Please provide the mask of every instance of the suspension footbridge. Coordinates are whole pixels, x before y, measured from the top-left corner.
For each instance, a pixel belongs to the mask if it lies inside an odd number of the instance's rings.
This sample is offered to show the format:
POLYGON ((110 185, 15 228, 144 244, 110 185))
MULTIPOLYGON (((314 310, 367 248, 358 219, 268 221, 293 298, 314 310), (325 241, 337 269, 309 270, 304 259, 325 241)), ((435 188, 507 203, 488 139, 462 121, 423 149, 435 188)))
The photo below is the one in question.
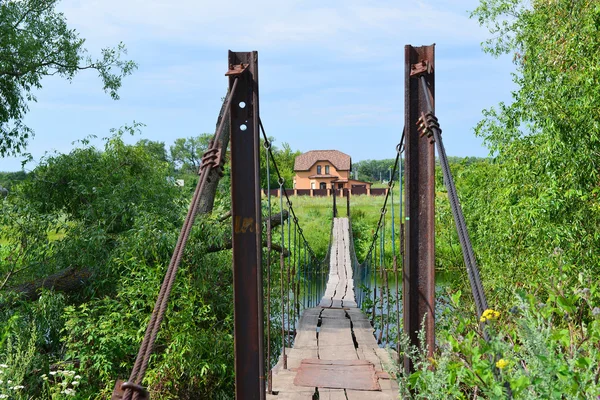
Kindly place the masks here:
POLYGON ((358 308, 355 299, 351 247, 352 243, 348 218, 334 218, 333 222, 328 279, 325 291, 317 307, 305 309, 299 322, 293 348, 283 352, 280 359, 271 372, 272 382, 268 399, 312 399, 316 397, 320 399, 393 399, 398 397, 398 386, 393 378, 394 362, 388 350, 379 347, 375 338, 373 327, 365 314, 358 308))
POLYGON ((170 295, 203 192, 221 173, 230 146, 232 242, 234 304, 235 399, 390 399, 400 397, 395 373, 409 374, 414 371, 413 360, 399 352, 400 335, 404 334, 411 345, 423 349, 430 357, 435 350, 435 242, 434 217, 436 148, 479 318, 487 308, 486 299, 435 113, 434 46, 415 47, 407 45, 405 49, 405 128, 397 133, 401 140, 395 147, 396 158, 390 180, 379 220, 364 259, 359 262, 354 245, 349 194, 346 190, 347 217, 338 216, 335 194, 332 203, 330 244, 327 256, 321 261, 313 251, 295 211, 260 117, 257 52, 229 52, 227 73, 229 90, 215 135, 202 160, 197 186, 129 379, 115 383, 112 399, 149 399, 144 379, 170 295), (271 197, 271 175, 278 181, 280 195, 277 201, 271 197), (261 189, 261 155, 264 151, 267 187, 261 189), (393 202, 395 184, 399 186, 399 202, 393 202), (386 245, 392 249, 391 260, 385 257, 386 245), (390 224, 390 234, 386 234, 386 224, 390 224))

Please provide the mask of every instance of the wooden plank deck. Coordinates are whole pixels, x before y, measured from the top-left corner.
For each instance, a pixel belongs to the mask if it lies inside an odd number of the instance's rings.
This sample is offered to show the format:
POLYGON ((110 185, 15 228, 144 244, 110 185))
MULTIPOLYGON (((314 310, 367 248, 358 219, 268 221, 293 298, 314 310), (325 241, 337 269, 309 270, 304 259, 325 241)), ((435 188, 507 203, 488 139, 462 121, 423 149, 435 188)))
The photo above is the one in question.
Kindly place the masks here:
POLYGON ((355 301, 350 252, 349 222, 347 218, 335 218, 333 228, 333 240, 331 252, 329 277, 325 293, 318 307, 306 309, 300 319, 293 348, 286 349, 287 361, 287 369, 283 369, 283 362, 281 358, 273 370, 273 394, 266 395, 269 400, 288 399, 373 400, 398 399, 398 386, 392 372, 394 368, 393 355, 388 350, 379 348, 373 333, 373 329, 365 314, 358 309, 355 301), (373 382, 368 386, 369 379, 365 378, 365 369, 374 369, 373 382), (348 374, 357 374, 356 382, 349 384, 348 374))

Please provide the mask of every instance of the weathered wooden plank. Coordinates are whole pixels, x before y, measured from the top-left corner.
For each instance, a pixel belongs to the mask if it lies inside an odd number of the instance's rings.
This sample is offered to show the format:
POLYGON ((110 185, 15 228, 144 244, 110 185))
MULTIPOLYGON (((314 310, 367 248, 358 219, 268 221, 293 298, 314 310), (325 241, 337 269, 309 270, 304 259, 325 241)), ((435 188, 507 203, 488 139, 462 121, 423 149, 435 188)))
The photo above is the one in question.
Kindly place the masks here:
POLYGON ((347 400, 346 394, 344 389, 335 389, 322 388, 318 389, 319 396, 319 400, 347 400))
POLYGON ((344 389, 369 390, 381 390, 373 365, 361 363, 357 365, 334 363, 322 363, 314 362, 320 360, 309 360, 312 362, 303 362, 296 375, 294 381, 294 385, 301 386, 344 389))

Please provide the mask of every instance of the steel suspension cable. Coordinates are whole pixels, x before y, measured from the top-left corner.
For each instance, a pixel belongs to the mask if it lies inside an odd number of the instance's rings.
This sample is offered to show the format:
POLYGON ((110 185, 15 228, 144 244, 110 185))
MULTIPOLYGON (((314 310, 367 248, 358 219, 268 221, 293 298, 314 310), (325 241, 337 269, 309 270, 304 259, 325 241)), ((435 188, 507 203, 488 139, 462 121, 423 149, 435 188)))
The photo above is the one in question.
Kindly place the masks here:
POLYGON ((124 391, 123 400, 136 400, 141 397, 147 397, 147 392, 141 385, 146 372, 160 326, 164 317, 172 288, 195 218, 201 195, 204 190, 210 170, 219 167, 223 159, 220 153, 219 143, 230 108, 232 98, 237 87, 238 79, 236 78, 226 99, 224 113, 209 147, 205 155, 199 170, 199 179, 191 202, 168 267, 156 302, 130 376, 128 381, 122 384, 120 388, 124 391))
POLYGON ((282 250, 280 254, 280 288, 281 302, 280 306, 281 320, 282 345, 283 365, 284 369, 287 369, 287 361, 285 349, 285 305, 284 288, 285 284, 284 280, 285 260, 284 254, 285 250, 285 228, 283 216, 283 197, 282 195, 284 182, 283 178, 280 178, 279 181, 280 192, 279 196, 280 200, 280 211, 281 241, 281 246, 282 250))
MULTIPOLYGON (((457 230, 470 283, 477 311, 479 318, 488 309, 488 305, 470 238, 454 180, 452 175, 442 139, 442 132, 437 119, 433 112, 431 94, 428 89, 425 77, 421 74, 420 79, 421 87, 425 97, 427 106, 427 114, 422 115, 419 128, 425 133, 431 136, 436 144, 447 190, 453 216, 457 230)), ((504 386, 507 392, 508 399, 512 399, 512 391, 508 381, 504 381, 504 386)), ((484 339, 489 342, 490 340, 487 330, 483 329, 483 333, 484 339)), ((500 373, 494 364, 494 374, 497 379, 500 379, 500 373)))
POLYGON ((266 346, 267 350, 266 357, 268 368, 267 390, 269 394, 272 393, 272 372, 270 367, 271 341, 270 343, 271 323, 270 317, 271 307, 271 261, 272 239, 271 225, 272 211, 270 176, 270 142, 266 140, 263 144, 265 149, 266 159, 267 189, 267 207, 268 211, 267 226, 267 267, 266 265, 267 273, 267 296, 266 303, 267 311, 266 326, 267 324, 266 346))
MULTIPOLYGON (((373 250, 375 246, 379 231, 381 227, 383 214, 381 214, 377 226, 376 231, 368 251, 367 254, 368 256, 373 250)), ((396 157, 392 170, 392 176, 394 176, 398 166, 400 155, 398 151, 396 157)), ((403 145, 405 137, 405 128, 403 130, 400 142, 397 146, 397 148, 401 148, 403 145)), ((388 199, 390 195, 390 190, 388 190, 385 197, 382 209, 385 209, 387 206, 388 199)), ((388 186, 389 188, 389 183, 388 186)))
MULTIPOLYGON (((291 221, 288 216, 288 221, 287 225, 288 229, 288 250, 289 254, 288 256, 287 271, 286 294, 286 302, 287 308, 286 313, 287 317, 286 320, 287 324, 286 337, 286 342, 290 348, 290 316, 291 318, 290 309, 290 287, 292 258, 291 235, 291 221)), ((286 369, 287 367, 287 357, 286 359, 286 369)))
MULTIPOLYGON (((403 212, 402 208, 403 198, 403 187, 402 183, 403 177, 403 169, 402 146, 398 145, 397 150, 398 154, 400 155, 399 164, 399 207, 398 215, 400 224, 400 235, 399 252, 403 267, 403 245, 404 247, 403 238, 403 229, 404 225, 402 221, 403 212)), ((395 280, 396 302, 396 321, 397 335, 396 350, 399 358, 398 361, 400 364, 400 314, 399 281, 399 276, 398 259, 395 252, 394 255, 394 268, 395 280)), ((394 218, 392 217, 392 227, 394 224, 394 218)), ((392 208, 392 216, 393 216, 393 206, 392 208)), ((391 229, 394 233, 394 228, 391 229)), ((393 197, 392 202, 393 204, 393 197)))
POLYGON ((479 318, 488 307, 487 302, 476 261, 459 199, 456 191, 456 187, 450 169, 438 122, 433 114, 433 110, 431 96, 424 76, 420 76, 421 87, 425 97, 428 111, 427 115, 423 115, 421 123, 423 128, 425 129, 432 135, 438 149, 439 157, 448 194, 452 212, 457 229, 460 242, 466 267, 477 309, 478 316, 479 318))

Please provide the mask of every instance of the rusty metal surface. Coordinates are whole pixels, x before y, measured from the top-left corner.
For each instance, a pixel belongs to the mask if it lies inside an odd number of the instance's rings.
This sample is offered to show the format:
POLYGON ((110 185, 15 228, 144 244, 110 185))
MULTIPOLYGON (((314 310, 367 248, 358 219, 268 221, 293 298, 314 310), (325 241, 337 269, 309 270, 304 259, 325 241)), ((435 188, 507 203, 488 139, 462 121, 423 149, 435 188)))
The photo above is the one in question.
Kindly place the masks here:
POLYGON ((225 76, 236 76, 240 75, 248 68, 249 64, 247 63, 244 63, 240 64, 230 64, 228 70, 225 74, 225 76))
MULTIPOLYGON (((403 290, 404 330, 413 345, 427 345, 430 356, 435 349, 434 312, 434 297, 435 283, 434 260, 435 254, 434 245, 435 156, 433 143, 426 137, 422 137, 417 125, 422 113, 427 112, 426 98, 420 88, 418 75, 425 76, 432 98, 434 98, 434 46, 413 47, 408 44, 405 48, 405 122, 406 136, 405 159, 405 187, 406 191, 405 208, 405 247, 403 273, 403 290), (426 339, 426 343, 419 343, 418 336, 423 319, 426 339)), ((409 359, 404 359, 404 369, 411 372, 413 366, 409 359)))
POLYGON ((423 59, 418 62, 419 63, 413 64, 412 63, 411 68, 410 75, 411 77, 418 76, 424 74, 431 74, 433 71, 433 63, 428 60, 424 59, 423 59))
POLYGON ((236 399, 265 399, 263 339, 262 262, 261 227, 261 211, 259 179, 259 120, 257 52, 233 52, 229 51, 229 83, 231 87, 237 78, 238 88, 232 100, 230 113, 231 139, 231 182, 233 239, 234 301, 235 369, 236 399), (232 70, 240 72, 233 75, 232 70), (244 69, 244 63, 249 65, 244 69))
POLYGON ((116 382, 111 398, 111 400, 122 400, 125 395, 125 389, 130 389, 138 393, 138 399, 143 400, 150 400, 149 394, 143 386, 128 382, 125 382, 119 378, 116 382))
POLYGON ((381 390, 373 363, 365 360, 335 360, 303 359, 298 370, 294 380, 294 385, 301 386, 340 389, 347 389, 369 391, 379 391, 381 390))

